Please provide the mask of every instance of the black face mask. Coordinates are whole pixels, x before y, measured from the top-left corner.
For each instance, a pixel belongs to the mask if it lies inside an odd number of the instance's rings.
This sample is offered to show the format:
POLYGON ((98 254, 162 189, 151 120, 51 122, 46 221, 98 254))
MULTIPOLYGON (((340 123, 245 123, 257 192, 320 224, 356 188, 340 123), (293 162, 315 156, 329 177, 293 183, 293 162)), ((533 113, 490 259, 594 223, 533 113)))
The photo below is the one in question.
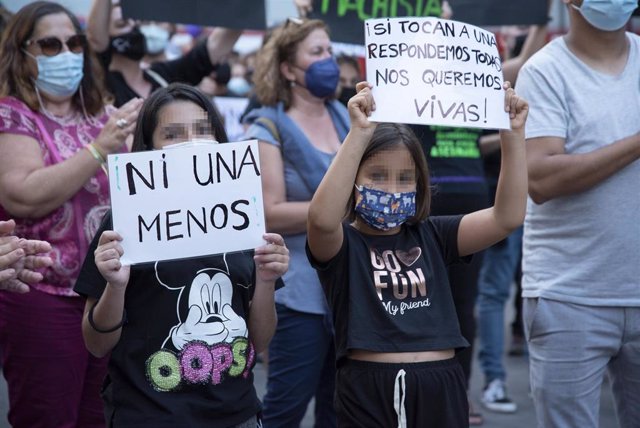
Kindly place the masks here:
POLYGON ((226 85, 230 81, 231 77, 231 68, 229 64, 225 62, 218 65, 215 70, 215 80, 217 84, 226 85))
POLYGON ((147 52, 146 45, 146 41, 144 35, 136 25, 129 33, 110 38, 110 47, 113 53, 120 54, 130 59, 137 61, 141 60, 147 52))
POLYGON ((343 105, 347 106, 349 100, 357 94, 355 87, 343 87, 339 96, 338 99, 343 105))

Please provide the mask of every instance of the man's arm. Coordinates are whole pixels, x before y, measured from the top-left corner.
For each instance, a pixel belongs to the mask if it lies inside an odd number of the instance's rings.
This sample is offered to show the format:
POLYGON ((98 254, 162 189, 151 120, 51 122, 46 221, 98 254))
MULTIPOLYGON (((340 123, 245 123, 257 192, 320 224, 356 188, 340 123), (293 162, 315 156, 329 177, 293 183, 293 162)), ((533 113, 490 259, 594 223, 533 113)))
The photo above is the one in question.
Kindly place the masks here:
POLYGON ((543 137, 528 139, 526 144, 529 181, 529 194, 535 203, 540 204, 557 197, 583 192, 600 183, 640 158, 640 132, 588 153, 574 154, 566 154, 565 149, 565 139, 556 137, 543 137))

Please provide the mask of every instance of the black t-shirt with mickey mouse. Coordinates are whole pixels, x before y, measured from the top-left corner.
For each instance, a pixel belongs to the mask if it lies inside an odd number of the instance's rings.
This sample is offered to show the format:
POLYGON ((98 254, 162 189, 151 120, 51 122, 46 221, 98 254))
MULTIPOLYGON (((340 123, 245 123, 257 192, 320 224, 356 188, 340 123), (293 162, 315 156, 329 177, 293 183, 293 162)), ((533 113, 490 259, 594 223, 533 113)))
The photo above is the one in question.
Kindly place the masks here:
POLYGON ((357 349, 378 352, 408 352, 431 351, 467 347, 468 343, 461 335, 447 275, 447 265, 462 261, 458 255, 457 240, 458 227, 462 216, 430 217, 420 224, 411 226, 405 224, 397 234, 384 236, 363 234, 349 225, 343 224, 343 244, 337 255, 327 263, 320 263, 314 260, 307 245, 307 253, 312 265, 316 268, 333 312, 338 363, 348 355, 349 350, 357 349))
MULTIPOLYGON (((255 351, 248 339, 247 321, 249 313, 249 304, 254 292, 255 270, 252 250, 200 258, 133 265, 125 296, 126 322, 122 329, 120 340, 112 350, 103 395, 107 417, 113 427, 230 427, 245 421, 260 411, 260 403, 253 384, 252 368, 255 364, 255 351)), ((82 295, 100 298, 106 284, 95 264, 94 251, 102 231, 111 229, 111 219, 108 215, 92 242, 74 290, 82 295)))

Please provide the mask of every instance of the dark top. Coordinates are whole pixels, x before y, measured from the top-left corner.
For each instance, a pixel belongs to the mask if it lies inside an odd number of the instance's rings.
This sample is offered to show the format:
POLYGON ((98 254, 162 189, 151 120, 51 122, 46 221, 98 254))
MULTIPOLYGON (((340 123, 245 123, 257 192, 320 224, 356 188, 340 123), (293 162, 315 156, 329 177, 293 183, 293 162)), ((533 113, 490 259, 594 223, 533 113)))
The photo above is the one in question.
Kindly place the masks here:
POLYGON ((410 125, 417 137, 421 141, 427 160, 430 171, 431 181, 435 187, 437 193, 458 193, 487 195, 484 167, 479 147, 479 141, 484 131, 480 129, 419 125, 410 125))
POLYGON ((326 264, 315 261, 307 245, 307 254, 318 275, 327 295, 333 314, 337 358, 339 362, 347 356, 349 350, 358 349, 376 352, 412 352, 441 350, 466 347, 468 343, 461 335, 447 275, 447 265, 461 261, 457 246, 458 227, 462 216, 433 217, 415 226, 403 225, 399 234, 384 236, 363 234, 349 225, 343 225, 344 238, 342 246, 337 255, 326 264))
POLYGON ((499 149, 485 155, 483 159, 484 161, 485 175, 489 191, 490 202, 494 203, 498 180, 501 167, 501 150, 499 149))
MULTIPOLYGON (((184 260, 150 263, 132 266, 130 279, 125 296, 126 322, 122 329, 120 340, 112 351, 103 395, 108 420, 112 420, 112 427, 231 427, 248 419, 261 409, 253 383, 252 369, 255 364, 255 351, 248 339, 247 323, 250 301, 254 293, 255 273, 253 250, 184 260)), ((111 219, 109 215, 94 238, 74 289, 78 294, 99 298, 104 290, 105 282, 95 265, 94 250, 103 231, 111 229, 111 219)))
MULTIPOLYGON (((207 40, 202 40, 189 52, 183 56, 174 60, 162 62, 155 62, 150 65, 149 69, 156 74, 167 83, 179 82, 197 85, 203 78, 211 73, 215 68, 210 60, 207 48, 207 40)), ((119 107, 135 97, 143 97, 133 90, 126 82, 123 75, 118 71, 108 70, 111 62, 111 52, 107 50, 99 55, 102 64, 106 72, 106 82, 107 88, 115 98, 114 106, 119 107)), ((161 87, 166 86, 162 80, 158 79, 145 70, 143 74, 145 79, 152 84, 152 92, 161 87)))

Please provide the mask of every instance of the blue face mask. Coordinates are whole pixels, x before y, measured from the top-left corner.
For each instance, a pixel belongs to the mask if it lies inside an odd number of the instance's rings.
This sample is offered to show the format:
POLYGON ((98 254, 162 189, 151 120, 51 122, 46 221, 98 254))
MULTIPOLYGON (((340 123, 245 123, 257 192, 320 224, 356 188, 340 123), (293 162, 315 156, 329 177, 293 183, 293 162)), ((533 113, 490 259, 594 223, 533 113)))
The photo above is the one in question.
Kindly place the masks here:
POLYGON ((54 56, 47 56, 41 55, 35 56, 25 51, 30 56, 36 59, 38 70, 38 76, 35 80, 36 87, 42 91, 53 96, 66 97, 73 95, 77 90, 83 78, 83 73, 84 57, 82 53, 64 52, 54 56))
POLYGON ((356 199, 355 210, 365 223, 373 228, 384 231, 390 230, 404 223, 411 217, 415 215, 416 209, 416 191, 411 192, 389 193, 375 189, 356 185, 356 199))
POLYGON ((633 12, 638 7, 638 0, 584 0, 582 6, 571 5, 580 12, 587 22, 594 27, 603 31, 615 31, 621 29, 629 20, 633 12))
POLYGON ((305 70, 305 87, 313 95, 319 98, 326 98, 334 95, 339 81, 340 73, 339 67, 334 58, 330 57, 313 63, 305 70))

